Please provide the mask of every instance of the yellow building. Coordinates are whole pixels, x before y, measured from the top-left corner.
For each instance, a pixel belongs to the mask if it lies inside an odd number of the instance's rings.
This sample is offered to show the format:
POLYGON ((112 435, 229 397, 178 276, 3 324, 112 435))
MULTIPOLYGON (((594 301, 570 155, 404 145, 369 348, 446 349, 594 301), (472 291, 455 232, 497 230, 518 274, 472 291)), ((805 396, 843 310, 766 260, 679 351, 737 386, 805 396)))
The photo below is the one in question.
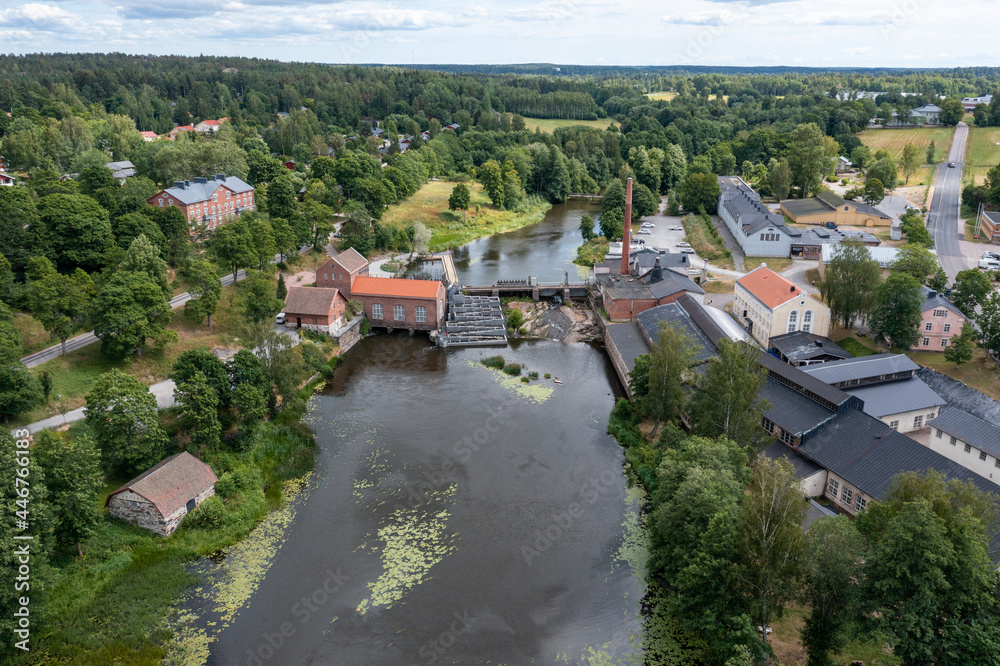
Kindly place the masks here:
POLYGON ((847 200, 827 190, 814 198, 785 200, 781 202, 781 212, 796 223, 804 224, 823 225, 833 223, 839 226, 843 225, 872 227, 877 226, 890 226, 893 220, 890 216, 874 207, 864 203, 847 200))
POLYGON ((828 336, 830 321, 830 309, 814 297, 763 264, 735 282, 733 313, 737 319, 765 349, 769 349, 771 337, 798 331, 806 332, 821 336, 828 336))

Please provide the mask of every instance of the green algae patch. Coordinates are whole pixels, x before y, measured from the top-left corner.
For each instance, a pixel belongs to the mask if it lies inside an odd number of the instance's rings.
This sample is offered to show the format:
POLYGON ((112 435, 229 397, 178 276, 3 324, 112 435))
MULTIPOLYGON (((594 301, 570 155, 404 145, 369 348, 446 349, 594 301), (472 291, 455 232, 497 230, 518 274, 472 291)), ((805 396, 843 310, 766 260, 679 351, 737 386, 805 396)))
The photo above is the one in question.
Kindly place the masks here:
POLYGON ((536 381, 525 383, 517 376, 510 376, 500 370, 486 367, 476 362, 469 361, 470 365, 481 369, 490 373, 497 382, 505 389, 514 393, 529 402, 537 404, 544 404, 554 392, 554 387, 544 385, 536 381))
POLYGON ((641 512, 643 506, 647 500, 647 494, 643 488, 637 485, 627 489, 623 523, 621 523, 623 530, 622 542, 616 554, 616 570, 622 563, 627 564, 633 576, 638 579, 644 580, 647 574, 647 567, 650 551, 650 538, 641 512))
MULTIPOLYGON (((363 615, 377 608, 389 608, 403 598, 408 591, 424 581, 432 567, 455 550, 456 535, 446 533, 446 526, 450 513, 446 510, 427 513, 418 509, 401 509, 394 510, 386 524, 378 529, 378 539, 386 544, 382 552, 383 572, 374 583, 369 583, 370 596, 359 604, 357 611, 363 615)), ((453 485, 451 491, 441 494, 452 497, 455 489, 453 485)))

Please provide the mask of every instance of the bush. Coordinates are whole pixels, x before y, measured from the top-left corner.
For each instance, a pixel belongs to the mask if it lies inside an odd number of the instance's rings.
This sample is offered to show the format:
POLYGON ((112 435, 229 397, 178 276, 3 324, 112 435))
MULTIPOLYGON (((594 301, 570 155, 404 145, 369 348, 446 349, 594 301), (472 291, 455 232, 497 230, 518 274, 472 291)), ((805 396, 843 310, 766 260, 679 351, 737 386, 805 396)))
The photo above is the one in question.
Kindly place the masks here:
POLYGON ((546 379, 550 379, 551 377, 551 373, 545 373, 544 376, 546 379))
POLYGON ((503 356, 499 355, 496 355, 488 357, 481 360, 481 364, 487 367, 501 370, 504 369, 506 362, 503 356))
POLYGON ((532 371, 528 373, 528 379, 538 379, 540 374, 536 371, 532 371))
POLYGON ((236 494, 237 490, 237 483, 232 473, 227 472, 218 479, 214 485, 216 494, 223 498, 229 498, 236 494))
POLYGON ((503 371, 507 374, 512 376, 516 376, 521 374, 522 368, 521 364, 517 363, 509 363, 503 367, 503 371))
POLYGON ((528 383, 530 382, 530 378, 528 377, 522 377, 521 380, 522 383, 528 383))
POLYGON ((214 496, 205 500, 186 516, 184 520, 187 527, 197 529, 215 529, 222 526, 225 519, 226 510, 222 500, 214 496))
POLYGON ((507 315, 508 329, 515 330, 519 329, 523 322, 523 313, 518 309, 512 308, 507 310, 507 315))
POLYGON ((371 326, 370 322, 366 318, 362 320, 360 327, 360 333, 361 337, 365 337, 369 334, 371 326))
POLYGON ((837 344, 846 351, 850 353, 855 357, 861 357, 877 353, 876 352, 868 348, 853 338, 846 338, 837 343, 837 344))

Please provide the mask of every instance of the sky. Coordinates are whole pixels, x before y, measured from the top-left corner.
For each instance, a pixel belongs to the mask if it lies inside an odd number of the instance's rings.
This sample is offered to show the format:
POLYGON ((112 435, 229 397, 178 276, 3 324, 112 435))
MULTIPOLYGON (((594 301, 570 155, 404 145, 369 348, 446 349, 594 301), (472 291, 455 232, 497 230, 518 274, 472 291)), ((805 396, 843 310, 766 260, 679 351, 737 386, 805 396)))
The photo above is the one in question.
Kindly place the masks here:
POLYGON ((0 1, 0 53, 75 52, 240 56, 333 63, 462 64, 542 62, 589 65, 698 65, 856 67, 943 67, 1000 64, 1000 44, 994 29, 999 0, 832 0, 693 0, 596 2, 591 0, 515 0, 487 3, 415 0, 316 2, 305 0, 149 0, 145 2, 94 0, 0 1))

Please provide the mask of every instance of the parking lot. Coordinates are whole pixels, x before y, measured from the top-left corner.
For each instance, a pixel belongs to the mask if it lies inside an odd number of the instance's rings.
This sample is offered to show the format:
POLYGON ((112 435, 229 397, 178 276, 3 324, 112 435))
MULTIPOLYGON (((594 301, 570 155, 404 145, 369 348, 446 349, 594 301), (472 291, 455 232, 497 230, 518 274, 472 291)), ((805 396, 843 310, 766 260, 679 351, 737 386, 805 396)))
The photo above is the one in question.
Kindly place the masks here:
POLYGON ((646 247, 657 249, 663 249, 673 252, 678 252, 682 249, 677 247, 677 243, 684 240, 684 232, 680 217, 656 215, 641 218, 638 223, 639 229, 633 223, 633 238, 643 240, 646 247), (652 228, 642 228, 641 224, 652 224, 652 228), (671 230, 671 226, 676 226, 680 230, 671 230))

